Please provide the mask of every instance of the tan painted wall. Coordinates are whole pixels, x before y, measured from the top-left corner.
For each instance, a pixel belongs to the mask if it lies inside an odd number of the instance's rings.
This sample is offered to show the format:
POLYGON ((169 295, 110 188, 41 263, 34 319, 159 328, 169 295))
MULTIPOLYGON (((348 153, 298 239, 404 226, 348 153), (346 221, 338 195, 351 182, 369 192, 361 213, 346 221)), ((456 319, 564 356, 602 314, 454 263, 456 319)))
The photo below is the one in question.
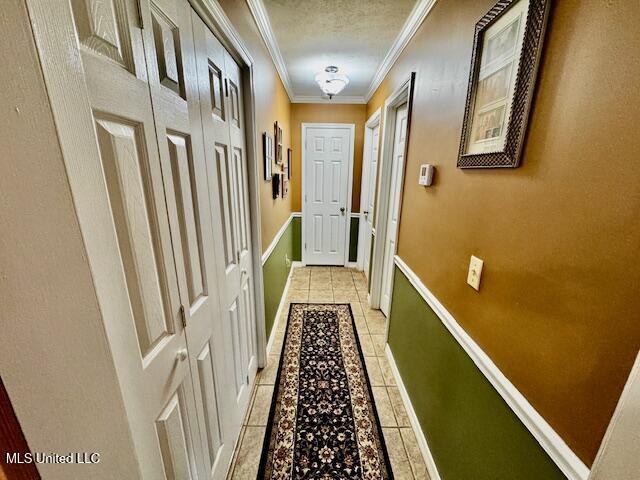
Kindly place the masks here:
POLYGON ((462 171, 456 167, 475 23, 494 4, 494 0, 440 0, 366 108, 370 115, 413 69, 418 71, 399 238, 399 254, 469 333, 587 465, 591 465, 640 346, 640 271, 637 267, 640 250, 640 138, 638 134, 640 59, 639 2, 554 1, 521 168, 516 169, 462 171), (479 294, 464 283, 471 253, 484 259, 485 265, 479 294), (435 186, 425 189, 417 185, 418 165, 427 161, 436 165, 435 186))
POLYGON ((360 197, 361 177, 364 135, 364 125, 366 121, 366 105, 336 104, 327 105, 323 104, 291 104, 292 146, 292 186, 291 191, 293 202, 292 207, 294 211, 301 212, 301 188, 302 182, 301 173, 301 123, 355 123, 354 160, 352 194, 352 212, 360 212, 360 197))
MULTIPOLYGON (((284 150, 283 158, 286 162, 286 152, 291 144, 290 103, 286 92, 259 32, 246 2, 242 0, 219 0, 220 4, 250 52, 255 62, 255 94, 258 155, 262 160, 262 133, 267 130, 273 137, 274 129, 274 122, 278 121, 283 130, 284 150)), ((262 219, 261 223, 262 243, 262 251, 264 252, 292 211, 292 201, 293 197, 291 190, 287 198, 272 199, 272 183, 261 180, 261 193, 260 198, 262 219)), ((262 180, 264 177, 263 166, 260 171, 262 180)), ((277 169, 274 164, 273 171, 277 169)))
POLYGON ((134 479, 139 477, 138 465, 114 367, 61 153, 24 0, 3 1, 1 21, 4 39, 0 46, 0 62, 11 67, 0 70, 0 103, 3 113, 0 117, 0 250, 0 372, 16 414, 30 448, 35 452, 101 452, 101 462, 93 465, 42 464, 37 467, 45 479, 134 479))

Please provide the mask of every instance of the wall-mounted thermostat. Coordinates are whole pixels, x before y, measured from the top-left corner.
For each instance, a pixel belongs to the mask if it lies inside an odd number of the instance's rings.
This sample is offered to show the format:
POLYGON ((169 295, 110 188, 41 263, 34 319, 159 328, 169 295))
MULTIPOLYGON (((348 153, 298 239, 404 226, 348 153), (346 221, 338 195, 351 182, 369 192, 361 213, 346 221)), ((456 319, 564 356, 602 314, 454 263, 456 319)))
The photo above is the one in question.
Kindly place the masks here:
POLYGON ((433 178, 434 166, 429 164, 424 164, 420 166, 419 185, 430 186, 432 183, 433 178))

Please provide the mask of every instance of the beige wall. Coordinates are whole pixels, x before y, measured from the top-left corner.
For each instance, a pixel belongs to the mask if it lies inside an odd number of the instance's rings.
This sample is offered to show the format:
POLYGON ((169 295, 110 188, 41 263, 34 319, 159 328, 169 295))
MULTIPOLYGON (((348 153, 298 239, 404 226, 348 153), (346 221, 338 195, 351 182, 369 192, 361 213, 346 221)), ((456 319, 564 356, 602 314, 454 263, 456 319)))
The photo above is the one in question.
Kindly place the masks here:
MULTIPOLYGON (((283 151, 283 157, 286 161, 286 153, 291 144, 290 103, 287 94, 259 32, 246 2, 242 0, 219 0, 220 4, 250 52, 255 62, 255 95, 258 154, 262 165, 262 133, 266 131, 273 136, 274 130, 274 122, 278 121, 283 131, 284 140, 283 151)), ((292 201, 293 197, 290 185, 290 193, 286 199, 279 198, 274 200, 272 196, 272 184, 263 180, 264 176, 263 166, 260 170, 261 180, 261 193, 260 198, 262 219, 261 223, 262 243, 262 251, 264 252, 292 211, 292 201)), ((273 166, 274 172, 280 167, 273 166)))
POLYGON ((346 123, 355 124, 354 161, 352 195, 352 212, 360 212, 360 196, 362 161, 364 134, 364 125, 366 121, 366 105, 344 104, 291 104, 291 110, 292 172, 291 191, 293 211, 301 212, 301 187, 302 183, 301 170, 301 123, 346 123))
POLYGON ((410 136, 398 253, 468 332, 586 464, 591 465, 640 346, 640 271, 637 267, 640 250, 640 138, 638 134, 640 61, 638 56, 640 3, 621 1, 608 2, 567 0, 553 4, 521 168, 463 171, 456 164, 467 86, 474 25, 496 0, 439 0, 366 108, 370 115, 413 69, 418 71, 410 136), (482 257, 485 263, 480 293, 465 284, 470 254, 482 257), (419 164, 427 162, 436 165, 435 185, 426 189, 416 184, 419 164))

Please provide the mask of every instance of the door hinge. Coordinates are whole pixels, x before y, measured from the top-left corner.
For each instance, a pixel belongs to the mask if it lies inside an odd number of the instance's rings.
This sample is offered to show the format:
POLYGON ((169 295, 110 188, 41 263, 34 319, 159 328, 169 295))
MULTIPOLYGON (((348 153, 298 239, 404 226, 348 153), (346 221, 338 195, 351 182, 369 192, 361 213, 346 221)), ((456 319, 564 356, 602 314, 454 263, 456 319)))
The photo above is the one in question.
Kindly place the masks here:
POLYGON ((139 27, 140 29, 144 29, 144 22, 142 12, 141 0, 137 0, 136 4, 138 19, 139 27))
POLYGON ((187 326, 186 312, 184 307, 185 306, 181 305, 179 310, 183 328, 186 328, 187 326))
POLYGON ((307 247, 307 243, 304 244, 304 248, 306 251, 307 247))

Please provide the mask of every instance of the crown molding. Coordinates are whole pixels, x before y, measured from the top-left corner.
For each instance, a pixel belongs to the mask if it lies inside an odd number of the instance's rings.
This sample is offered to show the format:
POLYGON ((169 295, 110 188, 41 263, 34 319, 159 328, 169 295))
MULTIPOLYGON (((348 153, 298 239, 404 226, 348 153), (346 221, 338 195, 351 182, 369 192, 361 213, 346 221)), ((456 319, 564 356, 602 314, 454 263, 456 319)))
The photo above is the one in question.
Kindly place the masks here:
POLYGON ((437 0, 419 0, 416 4, 413 9, 391 47, 380 64, 372 80, 368 90, 364 98, 368 102, 371 98, 401 54, 404 49, 412 39, 416 32, 435 4, 437 0))
POLYGON ((262 0, 246 0, 250 10, 255 20, 258 29, 273 61, 281 80, 291 102, 293 102, 294 95, 287 69, 269 20, 267 12, 262 0))
POLYGON ((295 96, 293 90, 286 65, 270 23, 266 9, 262 0, 246 0, 255 22, 285 89, 291 102, 298 103, 367 104, 404 49, 411 40, 424 20, 438 0, 418 0, 391 47, 378 67, 365 96, 336 96, 331 100, 318 96, 295 96))
POLYGON ((316 96, 302 96, 298 95, 293 97, 292 103, 304 103, 327 104, 366 104, 367 102, 365 98, 361 96, 343 96, 337 95, 332 98, 334 99, 329 99, 320 95, 316 96))

